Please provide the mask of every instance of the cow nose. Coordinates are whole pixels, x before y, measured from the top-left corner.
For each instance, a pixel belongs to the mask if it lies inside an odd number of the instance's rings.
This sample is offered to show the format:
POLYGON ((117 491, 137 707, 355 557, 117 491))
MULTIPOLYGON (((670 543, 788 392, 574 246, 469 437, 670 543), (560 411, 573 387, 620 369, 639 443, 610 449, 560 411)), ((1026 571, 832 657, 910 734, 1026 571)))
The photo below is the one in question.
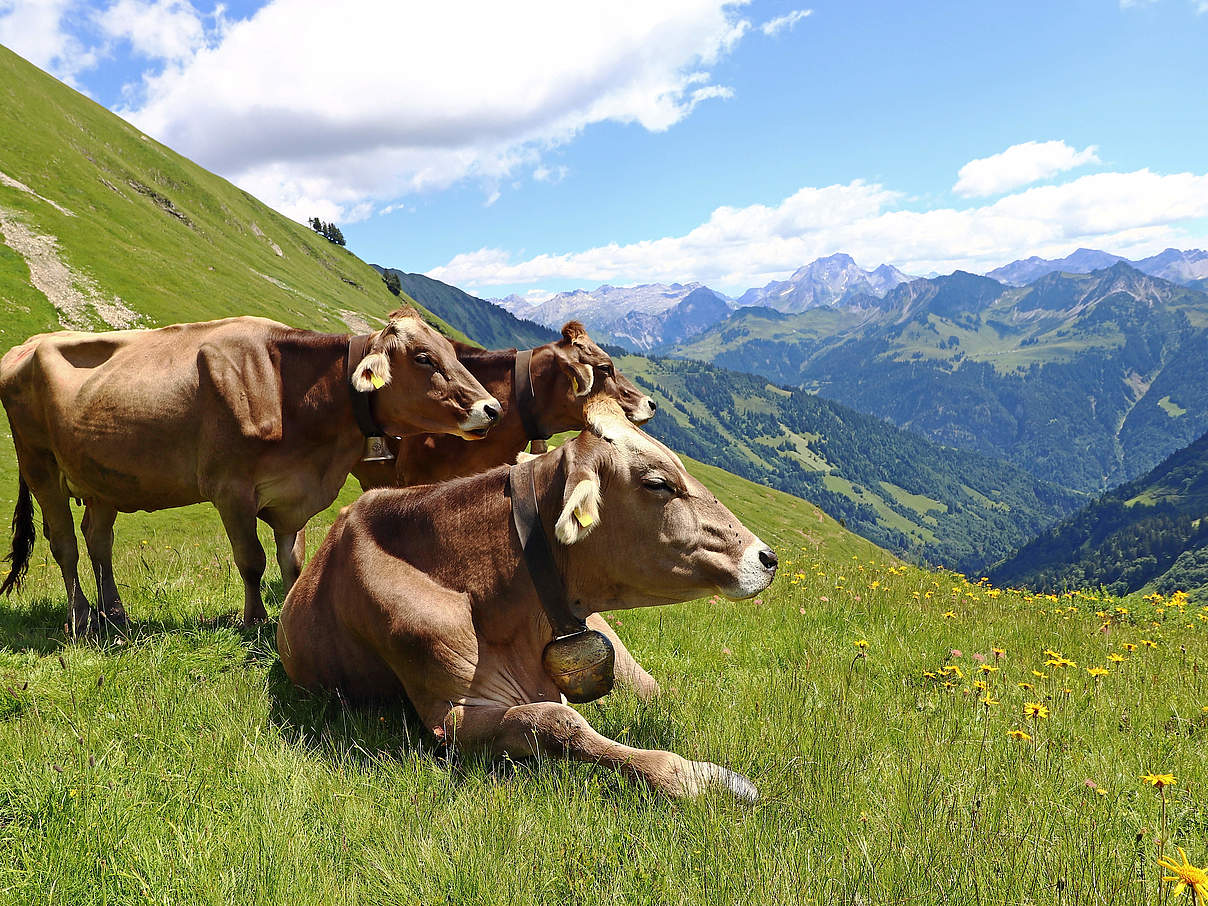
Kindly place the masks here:
POLYGON ((770 571, 774 571, 778 565, 778 558, 775 552, 768 547, 758 552, 758 559, 763 566, 770 571))
POLYGON ((647 400, 651 413, 657 410, 658 406, 657 402, 653 399, 648 397, 647 400))
POLYGON ((493 423, 499 420, 501 412, 497 405, 493 405, 488 403, 483 406, 483 412, 489 421, 493 423))

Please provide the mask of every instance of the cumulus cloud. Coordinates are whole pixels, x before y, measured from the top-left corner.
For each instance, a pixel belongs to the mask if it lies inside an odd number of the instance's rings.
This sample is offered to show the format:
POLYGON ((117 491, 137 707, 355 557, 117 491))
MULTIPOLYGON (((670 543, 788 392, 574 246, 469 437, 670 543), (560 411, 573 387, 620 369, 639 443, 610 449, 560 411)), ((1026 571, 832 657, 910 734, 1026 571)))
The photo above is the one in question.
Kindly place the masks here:
POLYGON ((1030 142, 1010 146, 1004 151, 988 157, 972 160, 961 168, 953 191, 965 197, 981 197, 995 195, 1051 177, 1065 171, 1090 163, 1098 163, 1097 146, 1091 146, 1079 151, 1062 141, 1030 142))
POLYGON ((982 206, 918 211, 906 208, 904 195, 877 184, 860 181, 820 188, 805 187, 775 206, 718 207, 706 222, 683 235, 562 254, 544 254, 515 262, 505 250, 486 248, 456 256, 446 264, 429 271, 429 276, 462 286, 477 287, 606 282, 618 284, 698 280, 730 292, 782 278, 810 260, 842 250, 868 267, 888 261, 911 273, 946 272, 959 268, 980 272, 1024 255, 1064 256, 1080 245, 1100 246, 1124 254, 1153 252, 1189 240, 1185 226, 1208 215, 1208 174, 1160 174, 1144 169, 1132 172, 1090 174, 1059 185, 1033 187, 982 206))
POLYGON ((799 9, 773 19, 766 22, 760 26, 760 30, 767 36, 774 36, 784 31, 790 30, 798 23, 812 14, 812 9, 799 9))
POLYGON ((108 38, 128 40, 136 53, 154 60, 182 61, 192 56, 206 44, 206 30, 199 12, 186 0, 119 0, 97 15, 96 20, 102 31, 108 38))
MULTIPOLYGON (((543 151, 567 141, 590 124, 608 121, 637 124, 650 131, 667 130, 705 100, 728 97, 730 89, 714 83, 707 69, 730 51, 750 26, 727 0, 670 0, 643 2, 534 0, 523 5, 471 0, 458 7, 456 27, 442 4, 374 0, 348 5, 322 0, 273 0, 248 19, 228 24, 221 40, 144 79, 139 100, 120 113, 163 142, 228 177, 294 217, 325 216, 345 221, 410 192, 443 188, 466 178, 482 181, 489 191, 520 167, 536 167, 543 151)), ((153 5, 143 0, 124 0, 133 7, 153 5)))
POLYGON ((66 29, 66 18, 76 4, 74 0, 0 0, 0 42, 37 66, 74 85, 78 74, 95 66, 98 59, 97 49, 86 45, 77 35, 66 29))

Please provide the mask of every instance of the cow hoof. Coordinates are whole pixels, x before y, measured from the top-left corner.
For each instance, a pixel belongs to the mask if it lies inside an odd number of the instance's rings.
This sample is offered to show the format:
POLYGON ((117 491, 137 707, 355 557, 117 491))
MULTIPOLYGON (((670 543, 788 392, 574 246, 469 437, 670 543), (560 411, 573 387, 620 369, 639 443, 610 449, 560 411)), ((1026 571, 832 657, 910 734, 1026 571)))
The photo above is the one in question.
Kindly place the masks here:
POLYGON ((242 621, 245 628, 256 628, 262 626, 268 622, 268 617, 267 612, 262 609, 259 613, 253 613, 251 614, 245 613, 242 621))
POLYGON ((100 630, 102 619, 99 611, 88 607, 83 613, 73 610, 70 615, 67 628, 70 635, 77 638, 91 636, 97 634, 100 630))
POLYGON ((715 764, 707 762, 690 763, 690 779, 686 786, 686 791, 689 796, 694 797, 713 787, 720 787, 725 789, 739 801, 748 804, 753 803, 759 799, 758 791, 754 784, 742 775, 715 764))
POLYGON ((117 602, 105 610, 102 614, 107 625, 119 631, 126 631, 129 627, 129 619, 121 602, 117 602))

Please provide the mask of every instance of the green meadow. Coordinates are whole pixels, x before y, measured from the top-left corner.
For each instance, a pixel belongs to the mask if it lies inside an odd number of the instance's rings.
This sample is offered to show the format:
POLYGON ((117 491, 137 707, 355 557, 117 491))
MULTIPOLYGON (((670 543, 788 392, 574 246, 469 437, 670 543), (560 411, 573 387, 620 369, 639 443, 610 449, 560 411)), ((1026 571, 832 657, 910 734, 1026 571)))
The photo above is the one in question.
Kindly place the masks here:
MULTIPOLYGON (((351 709, 292 688, 276 660, 273 625, 246 631, 235 622, 242 589, 209 506, 119 519, 116 569, 134 625, 128 636, 70 643, 63 633, 65 599, 56 567, 40 540, 26 589, 0 606, 0 901, 15 903, 885 903, 1172 903, 1156 857, 1182 846, 1196 866, 1208 862, 1208 611, 1175 599, 1114 600, 1083 593, 1056 599, 992 590, 983 583, 902 565, 803 502, 704 465, 691 468, 782 555, 782 570, 773 587, 751 602, 711 600, 609 615, 633 652, 663 685, 663 696, 647 704, 622 691, 581 709, 596 728, 617 739, 728 765, 756 782, 762 799, 745 808, 718 791, 692 802, 670 801, 605 770, 548 758, 518 763, 467 758, 440 749, 403 706, 351 709), (1174 776, 1169 787, 1149 786, 1145 774, 1174 776), (1029 702, 1048 715, 1025 716, 1029 702)), ((279 610, 279 583, 270 571, 270 614, 279 610)))

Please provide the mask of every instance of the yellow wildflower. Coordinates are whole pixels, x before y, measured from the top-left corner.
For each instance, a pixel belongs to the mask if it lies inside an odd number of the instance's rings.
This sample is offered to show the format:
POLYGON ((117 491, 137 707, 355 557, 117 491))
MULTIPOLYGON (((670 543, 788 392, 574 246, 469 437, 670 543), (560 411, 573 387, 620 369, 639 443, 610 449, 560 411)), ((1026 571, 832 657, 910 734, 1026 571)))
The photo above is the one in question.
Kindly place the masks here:
POLYGON ((1141 777, 1142 781, 1160 789, 1175 783, 1175 779, 1174 775, 1169 773, 1163 774, 1159 774, 1147 773, 1141 777))
POLYGON ((865 649, 869 647, 869 644, 867 640, 862 639, 854 642, 854 646, 860 649, 865 649))
POLYGON ((1137 651, 1138 645, 1134 643, 1124 643, 1123 646, 1127 651, 1132 652, 1137 651))
POLYGON ((1108 655, 1108 660, 1114 663, 1122 663, 1127 659, 1117 653, 1113 653, 1108 655))
POLYGON ((1031 691, 1035 688, 1033 684, 1026 682, 1018 682, 1017 687, 1026 691, 1031 691))
POLYGON ((1024 712, 1025 716, 1043 719, 1048 717, 1050 713, 1049 709, 1043 703, 1035 702, 1029 702, 1024 704, 1024 712))
POLYGON ((1021 741, 1031 741, 1033 737, 1024 731, 1019 729, 1012 729, 1006 733, 1010 738, 1021 741))
POLYGON ((1185 888, 1190 887, 1194 902, 1198 904, 1208 904, 1208 872, 1191 864, 1183 848, 1177 847, 1182 860, 1181 866, 1172 859, 1157 859, 1159 865, 1173 872, 1173 876, 1164 876, 1162 881, 1171 882, 1177 882, 1173 892, 1173 897, 1178 898, 1185 888))
POLYGON ((1088 673, 1093 677, 1099 678, 1110 674, 1110 671, 1101 667, 1094 667, 1090 668, 1086 668, 1088 673))
POLYGON ((981 672, 986 673, 998 672, 1000 668, 986 664, 982 664, 980 667, 981 672))

